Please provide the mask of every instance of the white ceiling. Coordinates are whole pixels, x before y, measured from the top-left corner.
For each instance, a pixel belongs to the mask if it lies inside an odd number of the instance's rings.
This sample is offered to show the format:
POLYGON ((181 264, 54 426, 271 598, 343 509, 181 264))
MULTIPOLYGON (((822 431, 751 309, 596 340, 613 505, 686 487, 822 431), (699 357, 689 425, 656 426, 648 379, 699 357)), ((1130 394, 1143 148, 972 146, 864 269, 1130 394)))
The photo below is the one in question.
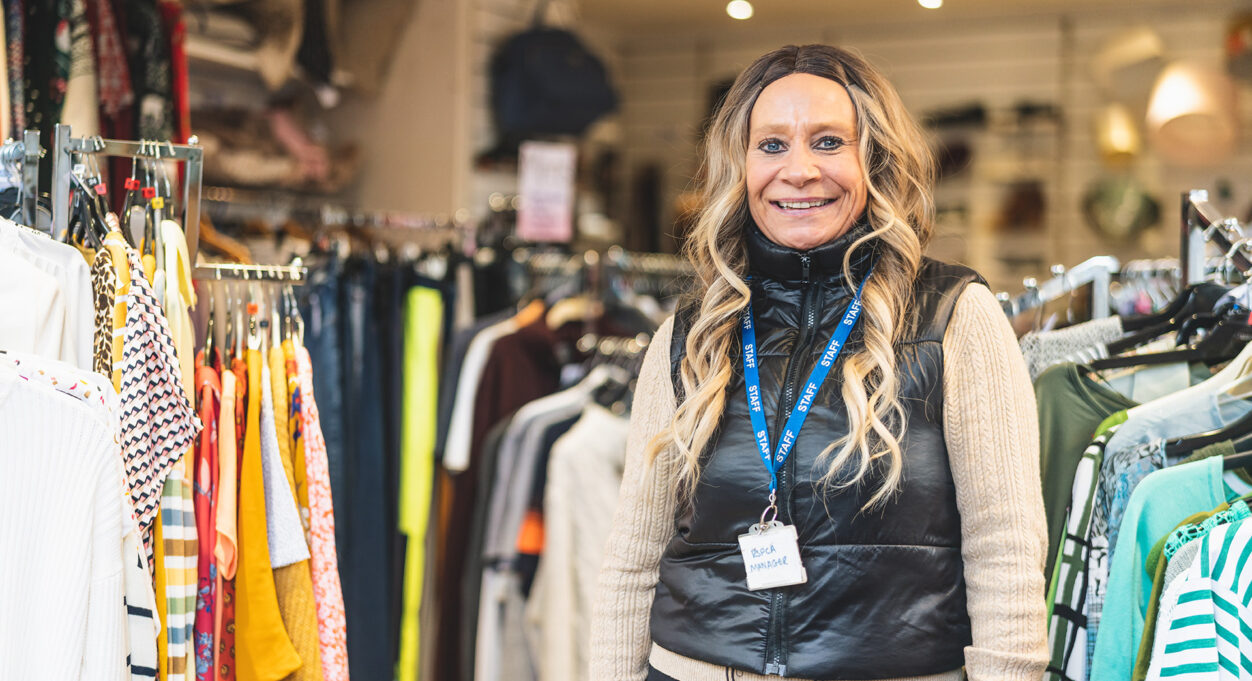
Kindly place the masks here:
POLYGON ((1073 12, 1126 12, 1128 17, 1152 7, 1188 5, 1199 11, 1248 3, 1233 3, 1227 0, 946 0, 943 7, 935 10, 924 9, 914 0, 751 0, 755 10, 754 16, 746 21, 736 21, 727 15, 725 9, 728 0, 575 0, 581 17, 587 24, 619 34, 642 31, 680 31, 685 28, 705 30, 723 27, 730 30, 744 30, 751 26, 772 27, 791 26, 870 25, 896 22, 941 24, 945 22, 1029 16, 1055 16, 1073 12))

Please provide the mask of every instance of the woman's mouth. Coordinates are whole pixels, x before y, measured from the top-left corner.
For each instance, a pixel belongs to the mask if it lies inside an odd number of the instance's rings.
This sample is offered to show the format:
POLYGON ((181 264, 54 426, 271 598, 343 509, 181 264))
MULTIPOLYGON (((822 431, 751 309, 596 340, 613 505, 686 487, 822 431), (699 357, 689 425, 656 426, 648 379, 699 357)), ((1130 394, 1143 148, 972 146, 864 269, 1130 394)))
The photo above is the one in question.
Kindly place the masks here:
POLYGON ((772 204, 784 210, 792 211, 793 210, 804 210, 823 207, 833 202, 833 199, 807 199, 805 200, 785 200, 771 201, 772 204))

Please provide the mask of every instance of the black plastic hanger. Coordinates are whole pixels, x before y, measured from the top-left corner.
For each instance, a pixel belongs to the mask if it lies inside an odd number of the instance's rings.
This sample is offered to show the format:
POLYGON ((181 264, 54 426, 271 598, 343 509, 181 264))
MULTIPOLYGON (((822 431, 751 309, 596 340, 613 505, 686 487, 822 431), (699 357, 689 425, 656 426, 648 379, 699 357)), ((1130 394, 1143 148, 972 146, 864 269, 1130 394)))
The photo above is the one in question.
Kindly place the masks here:
MULTIPOLYGON (((1162 326, 1168 323, 1179 322, 1192 314, 1212 311, 1217 301, 1227 292, 1226 288, 1211 282, 1187 285, 1166 308, 1156 313, 1138 316, 1122 317, 1122 329, 1127 332, 1138 332, 1162 326)), ((1160 331, 1155 337, 1166 331, 1160 331)))
MULTIPOLYGON (((1211 333, 1191 348, 1156 353, 1116 356, 1092 361, 1086 367, 1092 371, 1101 371, 1109 369, 1197 361, 1213 364, 1233 359, 1252 338, 1252 328, 1247 323, 1247 316, 1240 314, 1224 317, 1214 328, 1211 333)), ((1110 353, 1115 352, 1111 343, 1108 348, 1110 353)))
POLYGON ((1235 453, 1224 457, 1223 462, 1223 469, 1227 471, 1248 468, 1252 468, 1252 438, 1245 438, 1242 440, 1234 443, 1235 453))
POLYGON ((1203 433, 1168 440, 1165 445, 1165 453, 1167 458, 1176 458, 1185 457, 1202 448, 1230 440, 1236 440, 1252 434, 1252 412, 1250 412, 1221 428, 1203 433))

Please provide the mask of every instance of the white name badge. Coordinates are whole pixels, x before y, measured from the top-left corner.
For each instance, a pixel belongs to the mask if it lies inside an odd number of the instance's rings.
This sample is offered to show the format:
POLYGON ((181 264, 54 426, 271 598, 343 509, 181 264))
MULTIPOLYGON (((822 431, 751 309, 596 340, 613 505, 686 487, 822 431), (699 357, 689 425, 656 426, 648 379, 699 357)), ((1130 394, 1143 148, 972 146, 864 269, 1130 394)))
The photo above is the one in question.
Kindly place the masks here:
POLYGON ((748 533, 739 536, 739 542, 746 569, 748 588, 752 591, 806 583, 807 574, 800 560, 797 531, 795 527, 776 520, 769 523, 752 526, 748 533))

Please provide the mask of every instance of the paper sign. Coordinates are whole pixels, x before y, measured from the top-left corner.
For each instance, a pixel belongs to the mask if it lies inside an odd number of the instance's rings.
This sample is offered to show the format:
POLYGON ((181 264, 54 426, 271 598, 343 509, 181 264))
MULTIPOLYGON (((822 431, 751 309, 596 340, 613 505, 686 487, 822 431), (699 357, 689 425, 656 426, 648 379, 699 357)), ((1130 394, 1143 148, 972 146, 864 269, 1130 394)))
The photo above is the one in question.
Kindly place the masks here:
POLYGON ((520 144, 519 161, 519 196, 517 236, 524 241, 539 242, 570 242, 573 237, 573 210, 577 152, 574 144, 530 141, 520 144))

